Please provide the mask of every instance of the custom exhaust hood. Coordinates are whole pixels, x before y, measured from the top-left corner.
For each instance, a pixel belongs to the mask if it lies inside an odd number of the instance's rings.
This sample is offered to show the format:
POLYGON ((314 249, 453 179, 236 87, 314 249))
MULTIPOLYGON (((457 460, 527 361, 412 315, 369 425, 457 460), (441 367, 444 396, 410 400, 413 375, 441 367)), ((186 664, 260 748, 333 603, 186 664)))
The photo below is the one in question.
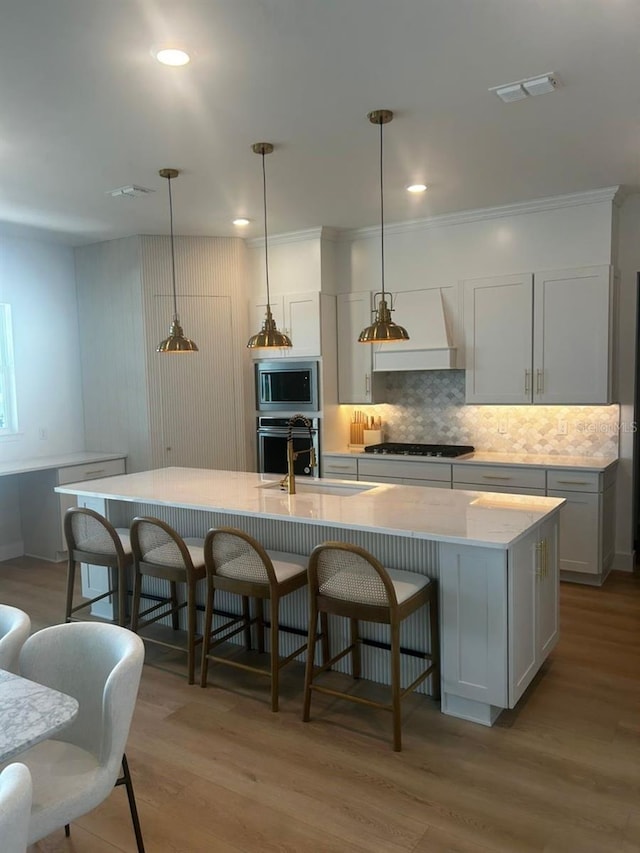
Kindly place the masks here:
POLYGON ((373 354, 373 371, 400 371, 448 369, 459 367, 456 362, 456 348, 452 345, 450 332, 446 320, 442 293, 440 287, 426 290, 398 293, 396 299, 402 305, 403 317, 411 317, 411 340, 400 344, 383 344, 376 348, 373 354))

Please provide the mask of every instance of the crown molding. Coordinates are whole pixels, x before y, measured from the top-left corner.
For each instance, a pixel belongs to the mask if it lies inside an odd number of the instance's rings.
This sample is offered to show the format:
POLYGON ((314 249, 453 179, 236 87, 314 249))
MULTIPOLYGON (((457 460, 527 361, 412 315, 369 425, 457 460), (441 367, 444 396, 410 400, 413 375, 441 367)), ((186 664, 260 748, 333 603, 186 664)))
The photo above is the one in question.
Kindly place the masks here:
MULTIPOLYGON (((341 233, 339 229, 326 226, 318 227, 298 231, 285 233, 268 237, 269 246, 287 244, 307 241, 317 239, 322 239, 336 242, 340 237, 341 233)), ((265 242, 264 237, 254 237, 246 240, 246 245, 251 248, 256 247, 263 247, 265 242)))
MULTIPOLYGON (((448 226, 518 215, 534 213, 603 202, 613 203, 620 189, 619 185, 582 192, 548 197, 496 207, 475 209, 398 223, 384 224, 385 235, 425 230, 430 228, 448 226)), ((380 225, 340 232, 339 239, 349 241, 356 239, 379 237, 380 225)))

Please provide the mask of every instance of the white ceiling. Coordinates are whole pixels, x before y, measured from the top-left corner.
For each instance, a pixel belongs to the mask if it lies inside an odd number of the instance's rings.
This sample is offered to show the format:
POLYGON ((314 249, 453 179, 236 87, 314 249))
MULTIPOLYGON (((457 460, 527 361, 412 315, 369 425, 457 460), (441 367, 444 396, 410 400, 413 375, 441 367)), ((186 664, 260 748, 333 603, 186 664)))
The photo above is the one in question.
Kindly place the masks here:
POLYGON ((378 129, 367 121, 369 110, 393 109, 395 120, 384 128, 386 222, 395 222, 620 184, 636 191, 640 186, 640 3, 633 0, 136 0, 0 0, 0 221, 10 233, 43 233, 74 245, 138 233, 168 233, 167 183, 156 174, 162 166, 184 170, 173 186, 176 232, 181 234, 259 236, 262 231, 261 164, 249 146, 256 141, 273 141, 277 150, 266 159, 271 235, 324 225, 350 229, 378 223, 378 129), (556 72, 563 86, 553 93, 505 105, 488 88, 551 71, 556 72), (150 54, 152 46, 179 41, 194 55, 192 63, 182 68, 162 67, 150 54), (113 199, 104 192, 129 183, 157 189, 153 195, 136 199, 113 199), (403 186, 419 179, 431 185, 427 194, 412 197, 403 186), (243 213, 254 221, 240 232, 230 220, 243 213))

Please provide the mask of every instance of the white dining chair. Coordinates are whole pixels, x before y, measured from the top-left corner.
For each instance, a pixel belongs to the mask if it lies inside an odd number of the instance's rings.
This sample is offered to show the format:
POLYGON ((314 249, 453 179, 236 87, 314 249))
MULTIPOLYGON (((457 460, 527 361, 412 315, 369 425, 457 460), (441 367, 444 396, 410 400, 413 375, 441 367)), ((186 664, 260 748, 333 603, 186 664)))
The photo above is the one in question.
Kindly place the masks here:
POLYGON ((41 742, 18 756, 31 772, 33 783, 33 800, 28 837, 30 845, 63 826, 68 837, 70 823, 95 808, 109 796, 114 785, 126 785, 133 825, 139 853, 145 853, 130 775, 124 752, 137 696, 144 656, 144 647, 140 638, 127 629, 111 624, 78 622, 58 625, 41 630, 27 640, 20 655, 20 671, 23 676, 72 696, 79 701, 79 712, 73 723, 51 739, 41 742))
POLYGON ((7 766, 0 774, 0 850, 4 853, 25 853, 27 846, 27 841, 32 795, 32 785, 30 773, 27 767, 20 763, 14 763, 7 766))
POLYGON ((0 669, 16 673, 19 653, 31 630, 31 624, 29 616, 23 611, 8 605, 0 604, 0 669))

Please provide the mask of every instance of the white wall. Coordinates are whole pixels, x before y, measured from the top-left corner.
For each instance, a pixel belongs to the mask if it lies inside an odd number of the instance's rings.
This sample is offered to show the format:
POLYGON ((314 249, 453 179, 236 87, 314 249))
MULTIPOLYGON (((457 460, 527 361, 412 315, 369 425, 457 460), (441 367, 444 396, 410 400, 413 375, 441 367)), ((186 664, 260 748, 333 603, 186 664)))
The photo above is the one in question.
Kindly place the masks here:
POLYGON ((0 235, 0 301, 11 303, 15 354, 19 434, 12 438, 0 439, 0 462, 72 452, 84 450, 84 440, 78 324, 73 252, 71 248, 28 239, 0 235), (40 439, 40 430, 46 430, 47 439, 40 439))

